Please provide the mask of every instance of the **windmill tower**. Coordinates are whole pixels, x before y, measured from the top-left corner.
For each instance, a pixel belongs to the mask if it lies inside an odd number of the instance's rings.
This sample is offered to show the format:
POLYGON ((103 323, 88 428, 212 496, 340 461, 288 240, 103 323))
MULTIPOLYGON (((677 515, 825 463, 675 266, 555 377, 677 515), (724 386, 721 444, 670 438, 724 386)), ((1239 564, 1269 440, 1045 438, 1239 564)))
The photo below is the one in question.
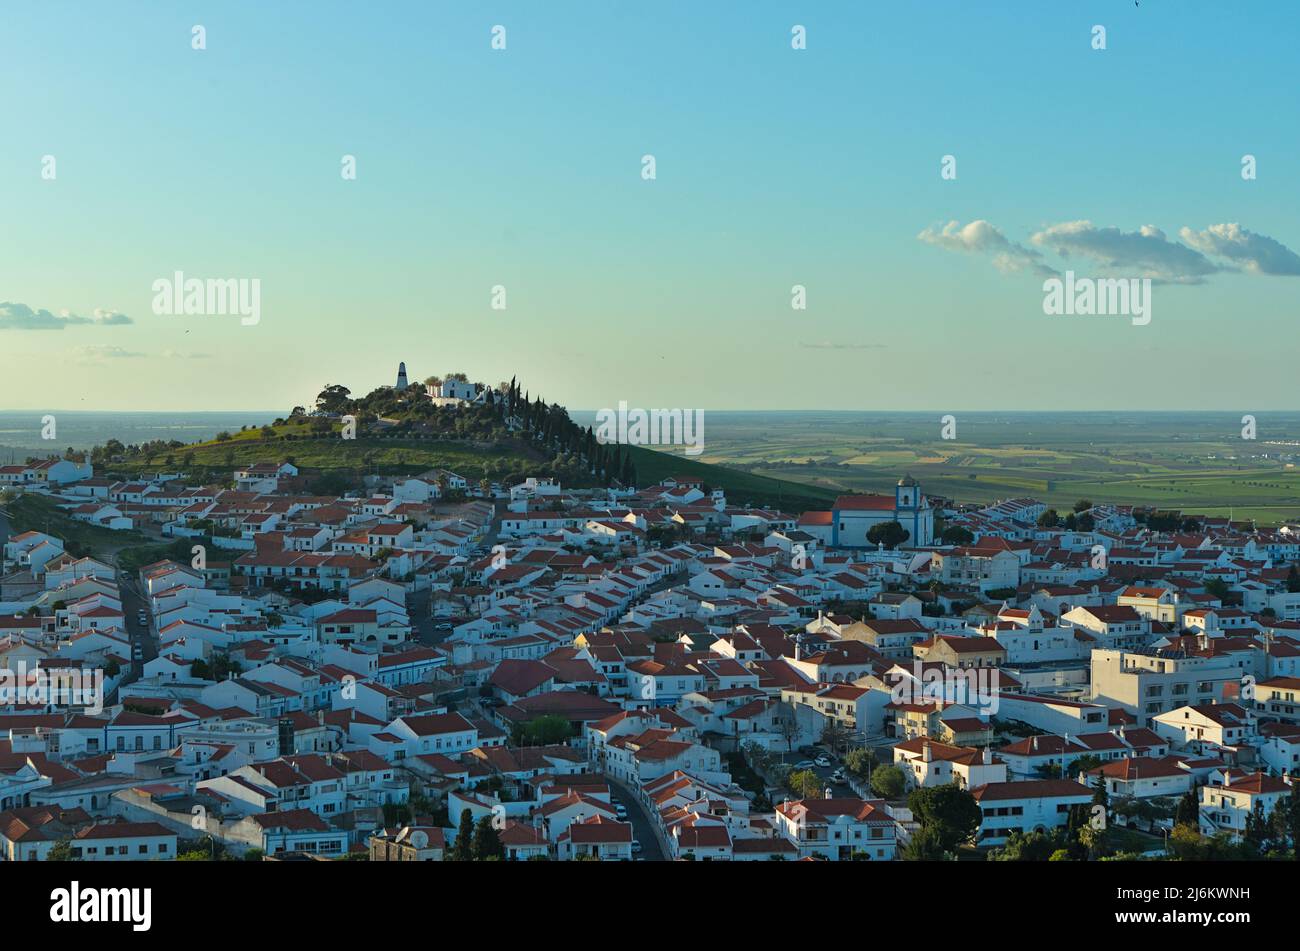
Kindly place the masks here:
POLYGON ((395 390, 400 391, 404 390, 408 384, 405 363, 399 361, 399 367, 395 386, 395 390))

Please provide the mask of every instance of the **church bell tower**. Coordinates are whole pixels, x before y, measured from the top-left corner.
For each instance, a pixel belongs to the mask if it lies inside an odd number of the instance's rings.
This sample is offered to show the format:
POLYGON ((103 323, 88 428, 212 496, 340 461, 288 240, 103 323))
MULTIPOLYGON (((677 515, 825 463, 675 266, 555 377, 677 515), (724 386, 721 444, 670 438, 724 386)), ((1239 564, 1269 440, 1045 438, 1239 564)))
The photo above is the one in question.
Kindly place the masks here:
POLYGON ((915 510, 919 505, 919 488, 916 481, 908 474, 896 484, 896 509, 901 512, 915 510))

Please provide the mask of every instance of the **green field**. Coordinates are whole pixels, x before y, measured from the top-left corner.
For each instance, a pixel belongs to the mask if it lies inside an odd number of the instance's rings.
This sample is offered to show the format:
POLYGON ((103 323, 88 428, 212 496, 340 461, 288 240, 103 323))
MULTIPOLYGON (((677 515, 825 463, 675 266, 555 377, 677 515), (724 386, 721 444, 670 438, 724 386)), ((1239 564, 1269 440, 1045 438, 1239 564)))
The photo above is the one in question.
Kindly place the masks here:
POLYGON ((941 414, 884 414, 813 412, 765 413, 709 413, 703 462, 741 468, 749 473, 794 481, 829 492, 890 491, 902 473, 911 473, 928 493, 981 504, 1017 496, 1033 496, 1062 507, 1078 499, 1181 509, 1187 512, 1253 519, 1267 525, 1300 517, 1300 413, 1257 414, 1257 440, 1241 439, 1241 414, 1135 413, 1004 413, 956 414, 956 439, 941 439, 941 414))
MULTIPOLYGON (((941 413, 883 414, 839 412, 721 412, 708 414, 704 454, 694 457, 637 447, 631 449, 639 484, 646 485, 674 475, 695 476, 724 489, 733 504, 777 507, 792 511, 826 507, 841 492, 890 492, 900 476, 910 472, 928 493, 967 503, 985 503, 1017 496, 1034 496, 1062 508, 1082 499, 1257 520, 1262 526, 1300 518, 1300 413, 1257 413, 1257 440, 1241 439, 1241 414, 1139 413, 1000 413, 956 414, 956 439, 941 439, 941 413)), ((517 438, 486 442, 371 436, 356 440, 313 434, 308 423, 291 422, 275 427, 271 439, 255 428, 231 433, 231 437, 128 458, 110 467, 110 473, 127 476, 166 469, 197 470, 203 478, 228 478, 232 467, 255 462, 291 459, 307 474, 342 473, 354 480, 366 473, 398 475, 445 467, 475 481, 485 477, 498 481, 553 473, 572 488, 595 485, 590 476, 517 438)))

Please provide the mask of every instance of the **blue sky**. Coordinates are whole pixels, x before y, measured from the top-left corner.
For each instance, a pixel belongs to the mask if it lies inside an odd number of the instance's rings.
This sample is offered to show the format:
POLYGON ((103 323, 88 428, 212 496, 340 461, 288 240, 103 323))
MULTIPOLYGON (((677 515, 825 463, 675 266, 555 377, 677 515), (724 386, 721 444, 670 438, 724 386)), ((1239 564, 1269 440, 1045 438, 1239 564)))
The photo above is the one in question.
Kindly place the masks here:
POLYGON ((416 378, 457 369, 490 383, 515 373, 534 391, 570 406, 924 410, 1032 409, 1295 409, 1294 349, 1300 276, 1290 272, 1300 241, 1300 132, 1294 70, 1300 10, 1291 2, 1018 2, 557 3, 193 4, 26 3, 0 14, 0 96, 5 104, 0 197, 0 409, 287 409, 334 381, 361 391, 390 380, 400 359, 416 378), (1085 274, 1155 274, 1152 323, 1044 316, 1040 273, 995 267, 999 241, 1026 261, 1085 274), (192 277, 261 279, 261 319, 154 315, 152 282, 179 270, 192 277), (1161 263, 1175 243, 1213 267, 1195 283, 1161 263), (987 221, 965 242, 941 238, 948 222, 987 221), (790 309, 791 285, 807 287, 808 310, 790 309), (790 49, 791 25, 807 27, 807 50, 790 49), (942 155, 957 156, 957 180, 939 177, 942 155), (1258 179, 1242 181, 1241 156, 1256 155, 1258 179), (507 50, 490 50, 492 25, 506 26, 507 50), (656 156, 657 179, 641 180, 641 155, 656 156), (492 286, 506 286, 507 310, 489 308, 492 286), (1123 259, 1133 243, 1154 245, 1152 258, 1123 259), (342 155, 356 155, 357 180, 340 177, 342 155), (206 27, 207 50, 191 50, 192 25, 206 27), (1107 50, 1091 49, 1092 25, 1106 26, 1107 50), (44 155, 55 156, 57 178, 41 179, 44 155), (1146 225, 1164 235, 1145 243, 1132 236, 1146 225))

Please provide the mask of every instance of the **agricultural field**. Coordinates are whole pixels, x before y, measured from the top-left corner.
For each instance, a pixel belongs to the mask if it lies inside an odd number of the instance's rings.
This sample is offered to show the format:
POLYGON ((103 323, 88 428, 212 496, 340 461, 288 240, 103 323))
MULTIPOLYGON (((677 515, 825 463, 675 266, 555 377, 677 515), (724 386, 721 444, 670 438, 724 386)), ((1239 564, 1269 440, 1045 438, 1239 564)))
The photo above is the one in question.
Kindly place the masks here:
POLYGON ((1300 413, 1256 413, 1256 439, 1242 439, 1242 414, 1136 413, 988 413, 956 414, 954 439, 942 439, 943 414, 826 412, 708 413, 703 454, 698 460, 834 491, 890 491, 901 474, 911 473, 929 493, 978 504, 1028 494, 1065 507, 1080 499, 1181 509, 1187 512, 1257 520, 1261 525, 1300 519, 1300 413))

